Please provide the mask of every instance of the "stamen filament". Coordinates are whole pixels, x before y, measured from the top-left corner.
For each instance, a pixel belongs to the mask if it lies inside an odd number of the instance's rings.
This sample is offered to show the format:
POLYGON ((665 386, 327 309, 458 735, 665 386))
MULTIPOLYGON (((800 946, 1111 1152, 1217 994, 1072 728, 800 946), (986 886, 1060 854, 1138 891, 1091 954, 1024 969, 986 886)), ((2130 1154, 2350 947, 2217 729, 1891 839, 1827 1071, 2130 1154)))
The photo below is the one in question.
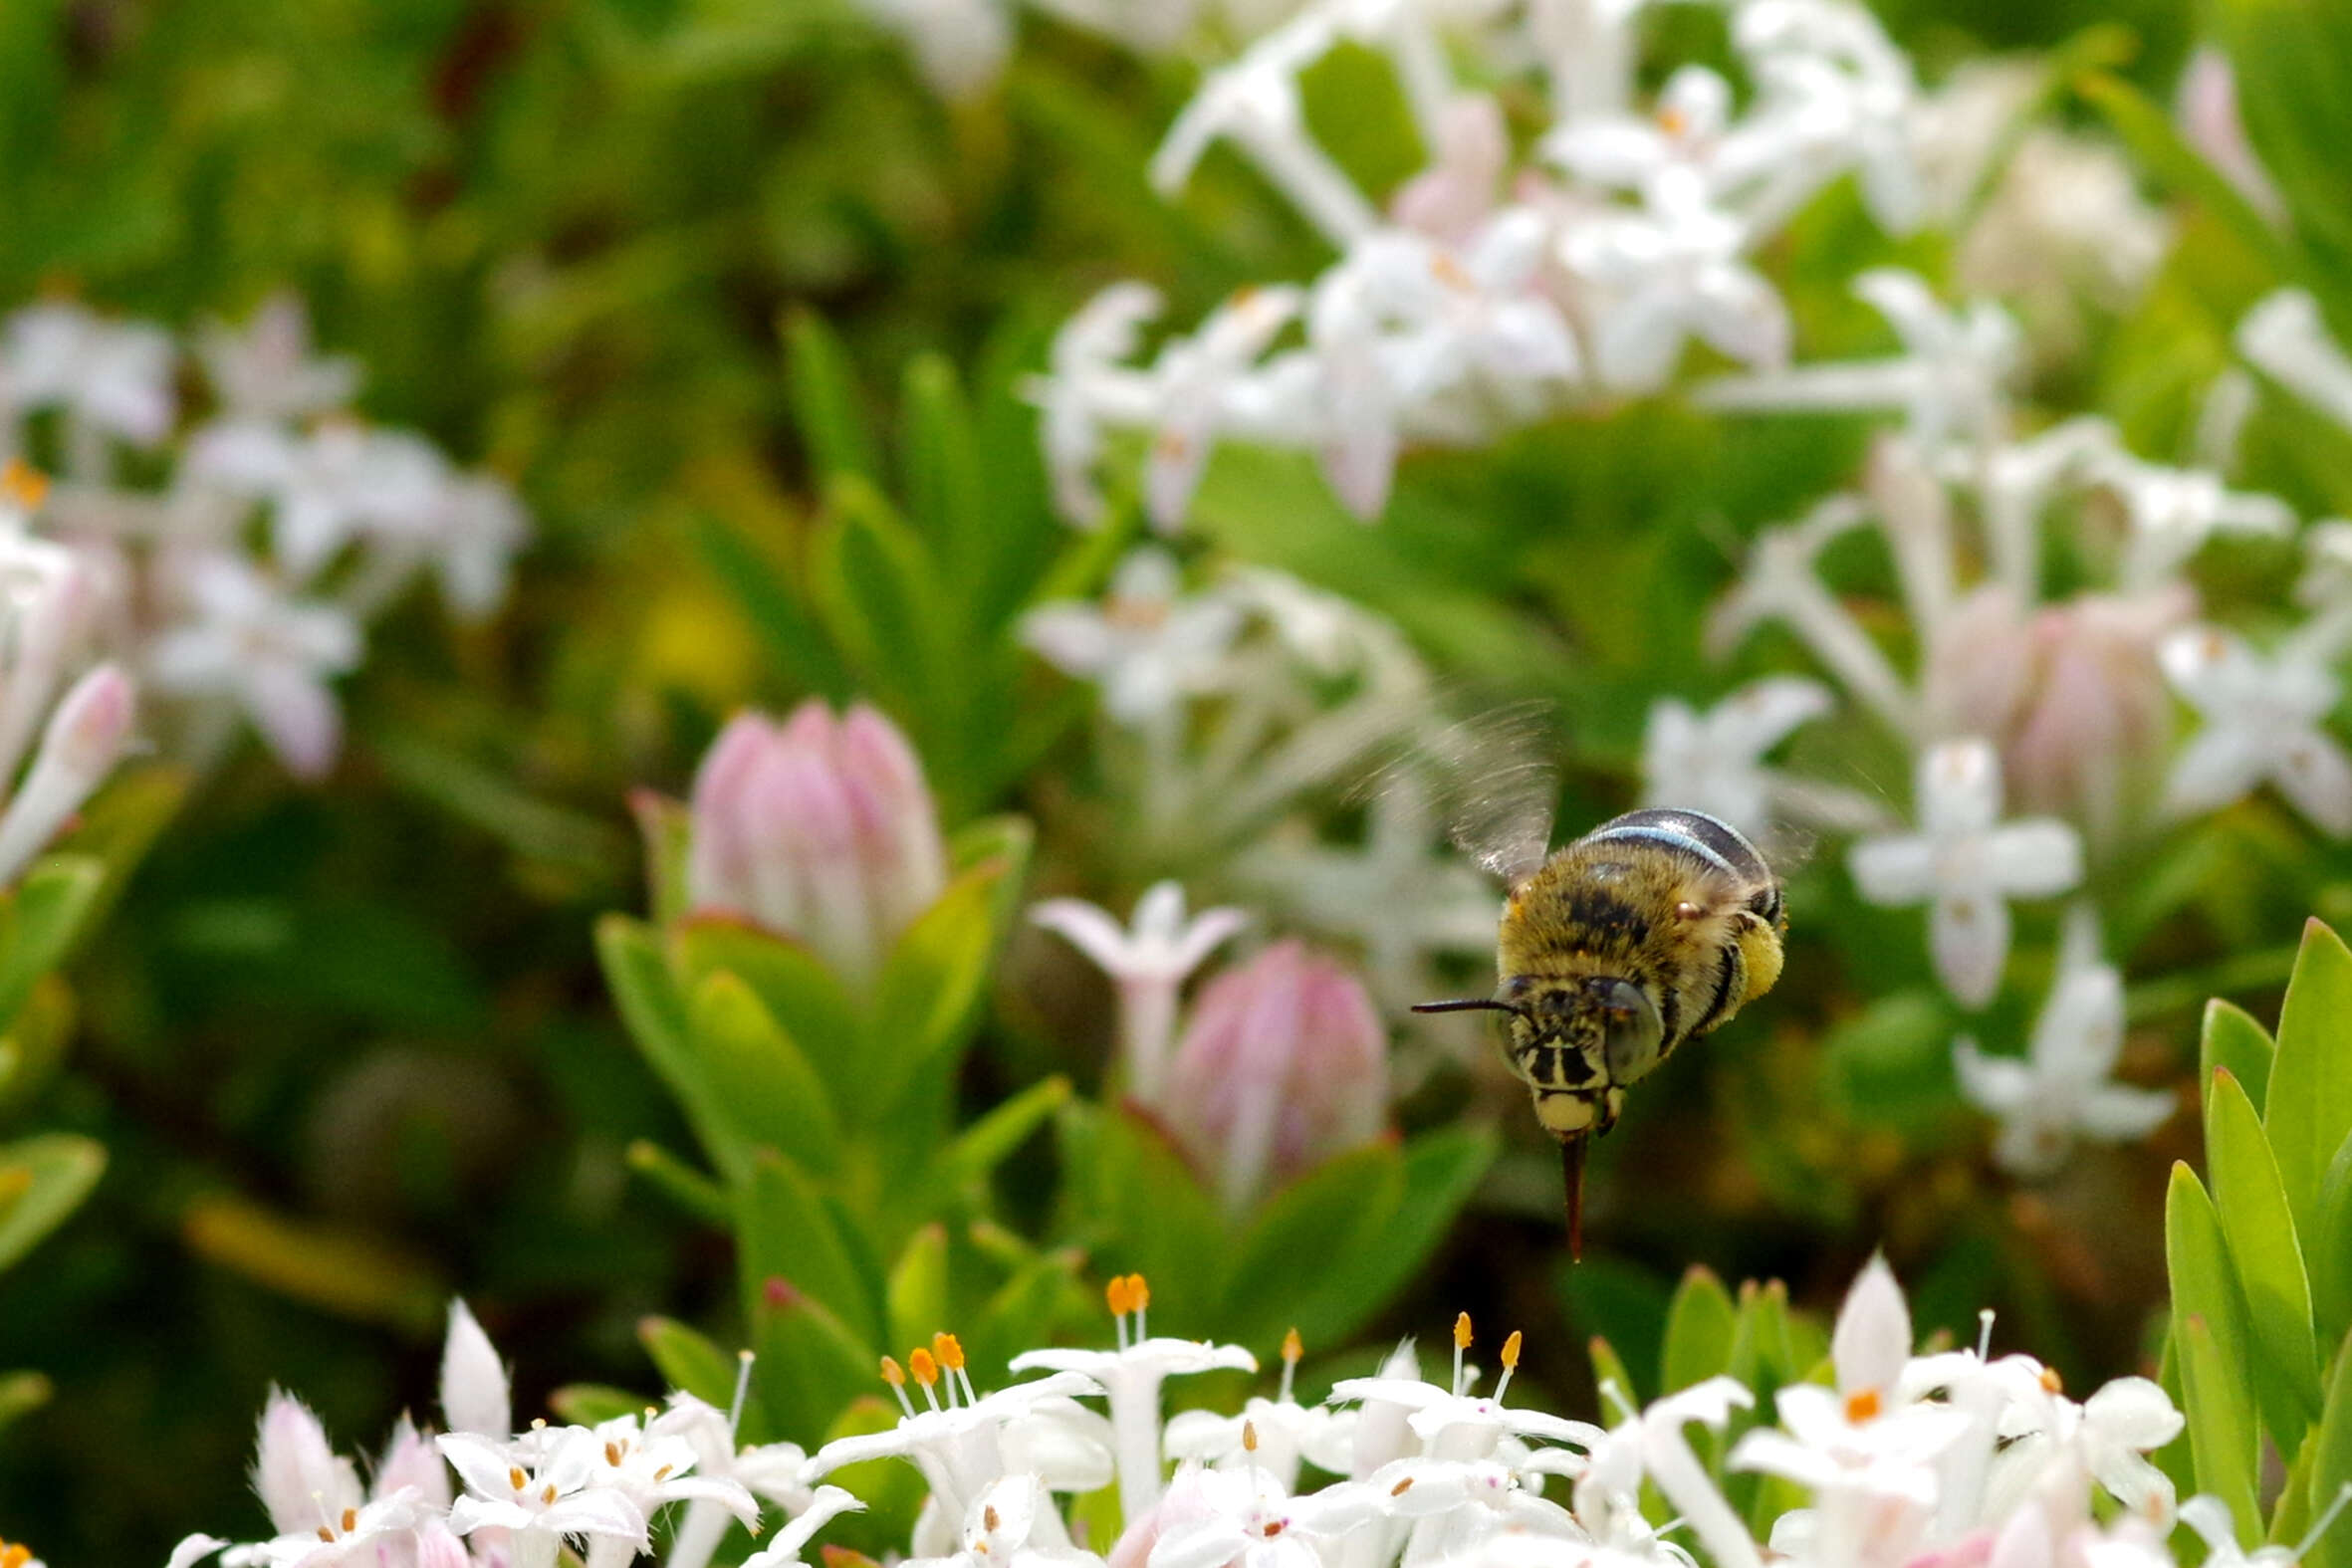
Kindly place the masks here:
POLYGON ((748 1397, 748 1388, 755 1357, 752 1351, 747 1348, 739 1351, 739 1371, 728 1415, 728 1428, 731 1440, 738 1430, 740 1419, 748 1397))
POLYGON ((2314 1522, 2294 1550, 2293 1556, 2298 1560, 2305 1558, 2352 1501, 2352 1479, 2341 1485, 2329 1505, 2314 1522))
POLYGON ((1282 1347, 1284 1367, 1280 1389, 1280 1401, 1287 1403, 1294 1403, 1294 1385, 1296 1368, 1302 1357, 1302 1342, 1297 1329, 1294 1326, 1286 1334, 1282 1347))
POLYGON ((1981 1327, 1978 1354, 1981 1363, 1989 1359, 1990 1340, 1995 1319, 1995 1311, 1990 1308, 1983 1308, 1979 1313, 1981 1327))
POLYGON ((1460 1398, 1465 1392, 1465 1354, 1472 1342, 1472 1326, 1469 1314, 1465 1311, 1458 1314, 1453 1331, 1454 1348, 1453 1371, 1451 1389, 1455 1397, 1460 1398))
POLYGON ((917 1414, 905 1391, 905 1374, 899 1363, 893 1358, 885 1355, 880 1360, 880 1376, 888 1384, 907 1418, 911 1419, 917 1414))
POLYGON ((1500 1404, 1520 1360, 1523 1341, 1522 1331, 1515 1330, 1508 1336, 1501 1353, 1501 1361, 1503 1369, 1493 1396, 1495 1403, 1500 1404))

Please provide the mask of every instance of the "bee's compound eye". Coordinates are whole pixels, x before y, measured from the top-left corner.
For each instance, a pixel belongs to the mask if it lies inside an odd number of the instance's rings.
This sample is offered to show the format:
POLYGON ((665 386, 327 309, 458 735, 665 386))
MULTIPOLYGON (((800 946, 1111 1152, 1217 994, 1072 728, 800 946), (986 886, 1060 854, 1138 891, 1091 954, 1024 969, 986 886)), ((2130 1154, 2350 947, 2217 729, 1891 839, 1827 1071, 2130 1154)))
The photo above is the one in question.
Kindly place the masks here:
POLYGON ((1638 987, 1624 980, 1606 979, 1588 983, 1587 1002, 1598 1010, 1602 1023, 1602 1047, 1610 1081, 1619 1085, 1634 1082, 1647 1074, 1658 1062, 1663 1031, 1658 1011, 1646 994, 1638 987))

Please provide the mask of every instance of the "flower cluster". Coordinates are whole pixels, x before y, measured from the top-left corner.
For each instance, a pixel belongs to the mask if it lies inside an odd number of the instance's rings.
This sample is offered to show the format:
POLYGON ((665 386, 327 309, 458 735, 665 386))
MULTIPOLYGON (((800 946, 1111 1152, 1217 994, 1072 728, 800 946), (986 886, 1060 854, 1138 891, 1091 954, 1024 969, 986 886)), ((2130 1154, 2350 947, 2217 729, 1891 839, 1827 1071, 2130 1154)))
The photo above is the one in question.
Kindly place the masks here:
POLYGON ((1127 838, 1146 866, 1216 853, 1253 898, 1319 933, 1354 944, 1385 1010, 1398 1011, 1428 993, 1430 956, 1491 948, 1495 921, 1494 895, 1476 870, 1433 849, 1444 823, 1424 780, 1394 771, 1368 798, 1360 843, 1336 845, 1317 833, 1300 808, 1360 784, 1377 761, 1426 737, 1441 719, 1432 676, 1397 626, 1349 601, 1268 568, 1238 568, 1189 591, 1174 556, 1154 545, 1129 554, 1098 603, 1063 601, 1039 606, 1023 624, 1023 637, 1049 663, 1097 685, 1111 733, 1105 737, 1106 762, 1128 771, 1138 817, 1127 838))
POLYGON ((42 505, 14 528, 72 562, 88 602, 80 613, 86 636, 169 707, 156 717, 173 752, 199 762, 218 752, 242 712, 292 773, 315 779, 334 765, 342 726, 330 682, 359 664, 363 624, 428 569, 454 614, 478 618, 505 597, 509 560, 528 533, 519 503, 501 480, 458 472, 437 448, 416 433, 364 425, 348 408, 359 376, 351 360, 313 357, 304 307, 284 297, 268 302, 243 329, 208 326, 192 345, 205 396, 187 419, 180 406, 181 346, 159 326, 111 321, 75 304, 46 303, 19 310, 0 327, 0 459, 42 465, 58 474, 42 505), (267 544, 257 551, 247 543, 257 519, 267 544))
POLYGON ((440 1398, 453 1431, 431 1439, 401 1422, 366 1486, 297 1400, 273 1394, 261 1422, 255 1480, 276 1534, 246 1546, 192 1535, 171 1555, 174 1568, 217 1554, 232 1566, 401 1561, 437 1568, 546 1568, 569 1540, 590 1565, 623 1565, 652 1549, 651 1521, 670 1511, 669 1568, 704 1568, 733 1520, 757 1533, 766 1502, 791 1516, 747 1561, 754 1568, 785 1568, 827 1521, 860 1503, 825 1478, 849 1466, 894 1457, 919 1471, 927 1492, 907 1552, 928 1568, 1692 1568, 1695 1547, 1719 1568, 1757 1568, 1766 1556, 1812 1568, 1879 1568, 1991 1561, 2036 1568, 2086 1561, 2169 1568, 2176 1521, 2235 1562, 2232 1519, 2213 1497, 2177 1503, 2171 1482, 2145 1456, 2178 1438, 2184 1421, 2155 1382, 2126 1376, 2075 1403, 2043 1363, 1987 1346, 1917 1355, 1907 1306, 1890 1270, 1874 1259, 1853 1285, 1831 1334, 1827 1380, 1781 1387, 1769 1423, 1738 1380, 1719 1375, 1634 1410, 1611 1384, 1621 1418, 1605 1428, 1506 1402, 1524 1349, 1516 1332, 1500 1347, 1498 1379, 1482 1394, 1468 1316, 1456 1322, 1450 1375, 1425 1381, 1409 1341, 1373 1376, 1340 1380, 1321 1405, 1299 1400, 1297 1336, 1286 1340, 1280 1389, 1232 1414, 1162 1410, 1169 1378, 1257 1369, 1247 1349, 1149 1335, 1147 1287, 1138 1275, 1110 1281, 1115 1348, 1026 1352, 1010 1370, 1037 1376, 982 1394, 952 1334, 881 1366, 903 1414, 891 1430, 838 1439, 810 1456, 788 1444, 739 1449, 730 1417, 687 1395, 592 1427, 535 1424, 510 1434, 505 1379, 494 1352, 461 1306, 454 1310, 440 1398), (1061 1500, 1116 1484, 1124 1525, 1105 1556, 1092 1551, 1061 1500), (1762 1543, 1722 1489, 1727 1473, 1771 1476, 1786 1504, 1765 1513, 1762 1543))

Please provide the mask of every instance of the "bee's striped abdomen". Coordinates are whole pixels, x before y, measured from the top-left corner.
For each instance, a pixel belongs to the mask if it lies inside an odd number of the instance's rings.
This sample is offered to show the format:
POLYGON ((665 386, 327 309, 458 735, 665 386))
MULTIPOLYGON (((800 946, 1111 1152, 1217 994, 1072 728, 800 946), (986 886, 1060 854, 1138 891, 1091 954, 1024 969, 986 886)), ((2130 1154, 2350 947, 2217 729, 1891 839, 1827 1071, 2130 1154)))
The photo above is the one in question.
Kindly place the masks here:
POLYGON ((1761 884, 1777 898, 1776 883, 1769 868, 1753 844, 1733 826, 1706 813, 1688 809, 1646 808, 1617 816, 1585 836, 1587 844, 1631 839, 1659 844, 1697 859, 1746 885, 1761 884))

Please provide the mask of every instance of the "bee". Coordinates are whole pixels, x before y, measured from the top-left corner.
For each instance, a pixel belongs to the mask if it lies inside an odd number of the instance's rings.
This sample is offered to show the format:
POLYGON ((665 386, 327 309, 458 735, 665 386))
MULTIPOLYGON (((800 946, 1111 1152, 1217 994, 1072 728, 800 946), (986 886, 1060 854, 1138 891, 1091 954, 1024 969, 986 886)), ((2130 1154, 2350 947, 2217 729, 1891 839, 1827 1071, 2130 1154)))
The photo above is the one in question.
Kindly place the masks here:
POLYGON ((1589 1141, 1615 1126, 1628 1088, 1650 1073, 1684 1041, 1722 1026, 1774 984, 1782 968, 1785 915, 1781 884, 1755 846, 1733 826, 1699 810, 1649 808, 1617 816, 1546 857, 1547 823, 1531 837, 1525 809, 1513 816, 1514 831, 1482 857, 1510 881, 1499 930, 1499 987, 1493 998, 1421 1004, 1415 1012, 1493 1010, 1507 1014, 1509 1064, 1530 1091, 1537 1120, 1561 1143, 1569 1249, 1580 1256, 1584 1161, 1589 1141))

